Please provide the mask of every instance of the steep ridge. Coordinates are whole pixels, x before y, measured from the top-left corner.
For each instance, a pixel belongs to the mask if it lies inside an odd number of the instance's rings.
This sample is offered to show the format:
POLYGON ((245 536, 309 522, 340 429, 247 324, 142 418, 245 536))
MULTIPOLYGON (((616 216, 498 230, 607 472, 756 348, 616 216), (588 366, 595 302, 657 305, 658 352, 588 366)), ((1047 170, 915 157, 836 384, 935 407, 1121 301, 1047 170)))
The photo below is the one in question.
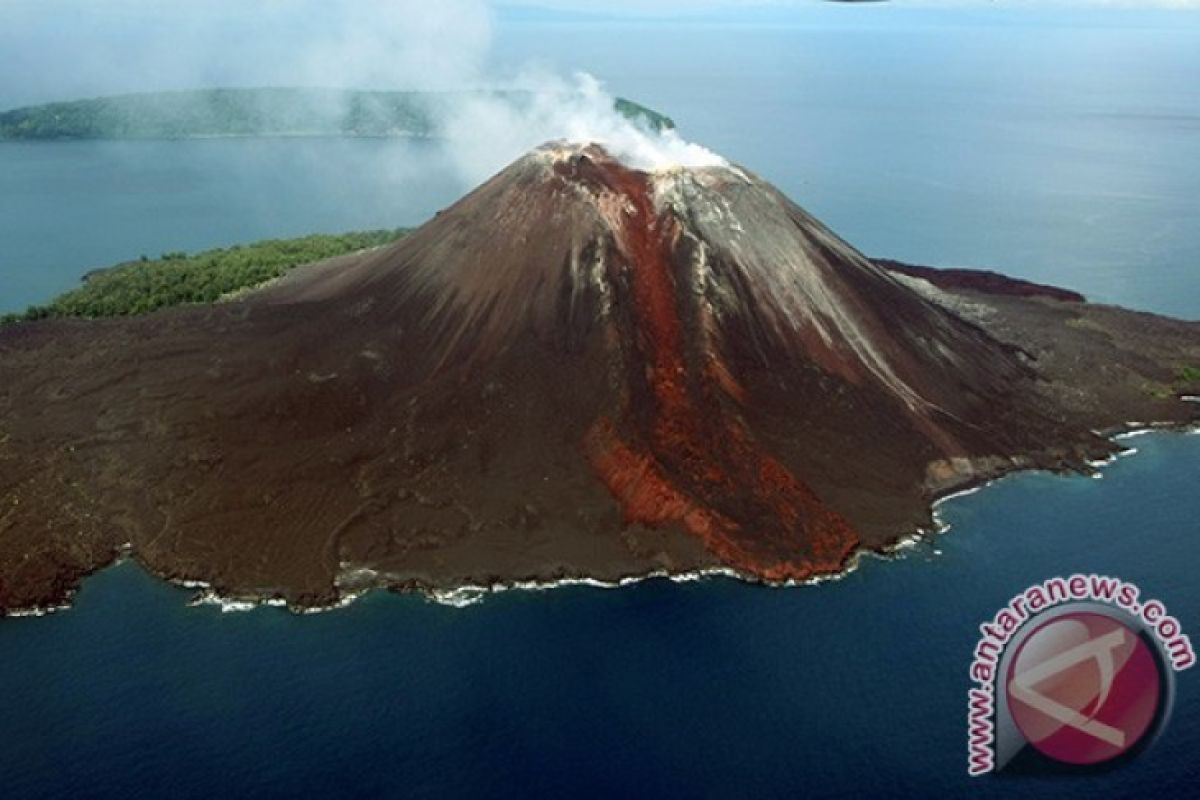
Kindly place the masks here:
MULTIPOLYGON (((764 386, 750 394, 740 379, 765 376, 785 393, 820 395, 831 380, 856 397, 852 415, 890 416, 929 461, 1040 446, 1036 439, 1055 427, 1029 400, 1032 375, 1017 353, 893 279, 761 180, 734 166, 646 173, 625 166, 598 147, 551 144, 524 158, 400 245, 350 270, 301 280, 274 293, 276 303, 320 299, 358 305, 385 319, 419 320, 429 343, 425 374, 501 360, 523 333, 531 333, 552 350, 600 336, 609 377, 600 414, 584 436, 589 462, 622 507, 625 522, 656 526, 676 524, 695 535, 727 564, 768 579, 802 579, 838 569, 863 538, 844 516, 821 500, 808 481, 767 452, 751 430, 764 386)), ((836 401, 824 396, 816 409, 796 409, 798 415, 824 414, 836 401)))
MULTIPOLYGON (((572 576, 612 580, 653 571, 680 572, 722 566, 762 581, 804 580, 840 570, 858 548, 881 548, 930 521, 929 500, 940 492, 1017 468, 1079 469, 1116 448, 1092 431, 1143 407, 1133 394, 1102 414, 1075 401, 1083 390, 1048 381, 1026 348, 1006 343, 932 294, 876 266, 761 179, 733 165, 642 172, 590 144, 551 143, 530 153, 396 244, 355 258, 298 269, 276 284, 229 303, 169 310, 137 319, 16 324, 0 331, 0 605, 10 609, 61 601, 82 575, 128 552, 161 576, 209 583, 222 594, 322 605, 365 585, 436 588, 572 576)), ((1022 312, 1050 319, 1056 301, 1020 299, 1022 312)))

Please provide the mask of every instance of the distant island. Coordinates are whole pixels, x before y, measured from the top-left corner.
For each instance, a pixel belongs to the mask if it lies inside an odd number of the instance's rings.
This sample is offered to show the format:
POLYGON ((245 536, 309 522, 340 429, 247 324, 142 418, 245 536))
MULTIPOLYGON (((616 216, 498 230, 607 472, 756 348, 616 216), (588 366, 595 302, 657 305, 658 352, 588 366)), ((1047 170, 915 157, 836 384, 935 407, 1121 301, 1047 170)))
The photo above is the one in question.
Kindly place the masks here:
MULTIPOLYGON (((465 98, 482 96, 501 99, 517 108, 532 102, 534 94, 522 91, 460 92, 375 91, 309 88, 219 88, 213 89, 129 94, 35 105, 0 112, 0 140, 185 139, 223 137, 352 137, 375 138, 436 136, 442 116, 465 98)), ((614 107, 620 114, 652 130, 673 129, 675 123, 668 117, 625 98, 615 98, 614 107)))

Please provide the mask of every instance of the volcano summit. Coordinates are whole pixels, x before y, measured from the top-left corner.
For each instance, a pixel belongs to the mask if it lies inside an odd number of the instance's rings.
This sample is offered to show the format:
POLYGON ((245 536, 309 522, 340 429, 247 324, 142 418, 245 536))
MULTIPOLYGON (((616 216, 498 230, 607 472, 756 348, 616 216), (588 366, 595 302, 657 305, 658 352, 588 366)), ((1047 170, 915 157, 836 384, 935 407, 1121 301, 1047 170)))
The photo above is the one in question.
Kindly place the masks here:
POLYGON ((939 494, 1019 468, 1080 469, 1118 449, 1104 436, 1134 419, 1184 425, 1197 417, 1175 375, 1200 359, 1200 325, 1079 302, 1071 293, 982 273, 939 272, 871 262, 754 174, 724 164, 646 171, 627 166, 596 145, 553 144, 534 150, 394 246, 297 269, 280 282, 230 302, 117 320, 53 320, 0 327, 0 607, 25 608, 64 601, 80 578, 127 551, 158 575, 208 583, 221 595, 325 605, 366 586, 430 589, 571 577, 602 579, 723 567, 757 580, 802 580, 839 571, 859 548, 882 548, 930 522, 930 502, 939 494))

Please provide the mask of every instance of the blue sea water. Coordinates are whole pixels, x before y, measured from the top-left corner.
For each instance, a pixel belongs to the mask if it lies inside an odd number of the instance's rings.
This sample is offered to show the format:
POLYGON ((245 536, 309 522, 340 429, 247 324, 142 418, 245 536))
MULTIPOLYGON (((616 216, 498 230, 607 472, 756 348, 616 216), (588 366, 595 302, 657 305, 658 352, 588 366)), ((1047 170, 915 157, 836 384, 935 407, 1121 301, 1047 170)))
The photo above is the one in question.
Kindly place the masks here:
MULTIPOLYGON (((1200 681, 1184 672, 1169 728, 1149 752, 1120 769, 1097 777, 965 777, 967 668, 980 624, 1023 587, 1052 575, 1094 570, 1138 582, 1195 633, 1199 630, 1200 436, 1157 434, 1129 440, 1140 452, 1107 468, 1103 481, 1032 474, 1013 477, 942 508, 952 530, 892 561, 869 559, 844 581, 775 591, 721 579, 680 585, 657 580, 612 591, 582 588, 497 595, 469 609, 445 608, 416 597, 374 593, 346 609, 305 617, 272 608, 234 615, 185 605, 189 596, 125 563, 87 580, 72 610, 42 618, 0 620, 0 797, 615 796, 661 793, 677 796, 1135 796, 1194 791, 1200 780, 1200 681)), ((618 91, 672 113, 688 135, 749 165, 870 253, 940 264, 976 263, 1082 289, 1099 299, 1200 318, 1200 79, 1200 25, 1038 27, 985 23, 886 27, 695 27, 682 45, 657 26, 527 25, 502 32, 501 56, 537 52, 549 62, 593 70, 618 91)), ((281 141, 0 145, 0 311, 39 301, 73 284, 82 270, 144 253, 211 246, 267 236, 419 223, 461 190, 437 150, 405 143, 281 141)))
POLYGON ((1102 480, 1033 474, 1015 477, 942 507, 951 531, 893 561, 870 560, 841 582, 777 591, 720 579, 681 585, 656 580, 617 590, 574 588, 495 595, 475 607, 451 609, 415 597, 375 593, 344 609, 306 617, 275 608, 230 614, 185 605, 190 592, 166 586, 127 563, 91 578, 70 612, 0 623, 0 718, 5 726, 0 761, 5 797, 626 796, 657 793, 683 797, 914 796, 1145 797, 1156 789, 1181 791, 1200 782, 1200 682, 1181 674, 1175 711, 1163 738, 1139 760, 1098 777, 968 779, 964 771, 967 668, 979 629, 1017 590, 1053 574, 1095 570, 1138 582, 1196 632, 1200 617, 1195 539, 1200 511, 1200 436, 1157 434, 1131 440, 1140 451, 1106 469, 1102 480))
POLYGON ((419 141, 308 139, 238 140, 212 139, 195 141, 0 143, 0 313, 21 309, 78 286, 81 276, 90 269, 170 251, 193 251, 268 238, 417 225, 460 196, 462 189, 439 148, 419 141))

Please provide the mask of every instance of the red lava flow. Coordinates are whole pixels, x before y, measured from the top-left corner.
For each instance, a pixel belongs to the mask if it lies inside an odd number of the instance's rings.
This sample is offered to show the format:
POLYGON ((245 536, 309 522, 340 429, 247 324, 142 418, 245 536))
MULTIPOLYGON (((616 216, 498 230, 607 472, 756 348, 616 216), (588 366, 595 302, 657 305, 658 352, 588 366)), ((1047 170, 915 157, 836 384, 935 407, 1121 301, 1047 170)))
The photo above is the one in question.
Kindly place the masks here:
POLYGON ((654 526, 678 522, 730 566, 769 580, 800 580, 839 569, 860 540, 843 517, 826 505, 780 462, 760 450, 744 425, 719 397, 736 384, 716 355, 708 368, 689 371, 684 350, 680 304, 672 269, 672 250, 679 231, 672 216, 657 213, 650 195, 649 176, 611 163, 600 166, 608 187, 629 202, 617 243, 628 263, 636 330, 626 337, 626 349, 646 367, 629 373, 645 381, 652 404, 648 424, 626 407, 621 424, 603 417, 590 429, 587 444, 593 466, 622 506, 626 520, 654 526), (807 555, 795 559, 797 541, 807 543, 807 555), (754 520, 754 531, 734 521, 734 517, 754 520), (724 436, 711 436, 712 430, 724 430, 724 436))

